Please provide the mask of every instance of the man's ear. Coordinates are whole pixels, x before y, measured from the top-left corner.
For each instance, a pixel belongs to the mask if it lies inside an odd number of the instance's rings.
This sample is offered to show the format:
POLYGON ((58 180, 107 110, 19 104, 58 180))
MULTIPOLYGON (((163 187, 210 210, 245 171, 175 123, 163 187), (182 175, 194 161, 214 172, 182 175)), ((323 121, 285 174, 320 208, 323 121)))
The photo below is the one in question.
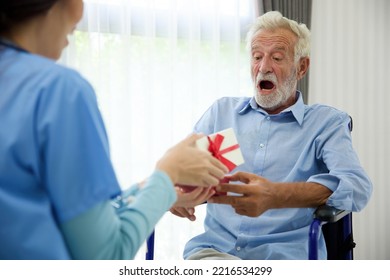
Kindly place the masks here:
POLYGON ((304 58, 300 58, 300 59, 297 71, 297 80, 299 80, 303 78, 307 72, 310 64, 310 58, 308 57, 302 57, 304 58))

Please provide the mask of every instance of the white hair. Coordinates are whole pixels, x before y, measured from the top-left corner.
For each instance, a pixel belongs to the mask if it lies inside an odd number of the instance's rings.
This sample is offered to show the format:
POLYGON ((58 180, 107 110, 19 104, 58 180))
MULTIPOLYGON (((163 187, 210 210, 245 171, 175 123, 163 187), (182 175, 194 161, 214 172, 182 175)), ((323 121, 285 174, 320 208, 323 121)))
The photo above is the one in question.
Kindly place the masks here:
POLYGON ((252 41, 255 34, 261 29, 272 30, 280 28, 284 28, 291 31, 297 35, 298 40, 295 46, 294 54, 296 63, 300 58, 305 57, 309 57, 310 53, 310 32, 306 25, 287 18, 282 16, 281 12, 275 11, 270 11, 257 18, 250 28, 247 34, 246 39, 247 49, 250 50, 252 41))

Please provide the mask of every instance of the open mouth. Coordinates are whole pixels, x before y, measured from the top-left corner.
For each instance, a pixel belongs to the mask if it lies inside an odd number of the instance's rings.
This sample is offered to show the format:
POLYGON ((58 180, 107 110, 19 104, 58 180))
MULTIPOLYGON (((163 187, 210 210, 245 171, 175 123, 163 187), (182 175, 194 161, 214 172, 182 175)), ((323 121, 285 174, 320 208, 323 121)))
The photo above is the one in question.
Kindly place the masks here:
POLYGON ((262 90, 273 90, 275 88, 275 84, 271 81, 267 80, 261 80, 258 85, 261 91, 262 90))

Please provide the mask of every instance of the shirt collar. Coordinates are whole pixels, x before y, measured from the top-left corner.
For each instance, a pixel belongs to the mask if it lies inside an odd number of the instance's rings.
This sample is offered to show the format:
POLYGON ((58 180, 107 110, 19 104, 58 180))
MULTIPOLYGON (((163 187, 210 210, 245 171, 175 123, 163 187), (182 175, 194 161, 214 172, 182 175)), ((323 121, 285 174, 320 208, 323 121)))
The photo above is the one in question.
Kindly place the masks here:
MULTIPOLYGON (((297 101, 291 106, 287 108, 278 114, 279 115, 289 112, 291 112, 294 117, 300 126, 301 124, 302 126, 304 115, 304 111, 305 109, 302 95, 303 94, 299 91, 296 92, 297 97, 297 101)), ((263 114, 264 115, 269 115, 265 110, 258 106, 254 97, 252 97, 241 105, 241 109, 239 109, 238 113, 242 115, 245 114, 251 110, 251 109, 259 112, 263 114)))
POLYGON ((0 45, 2 45, 6 47, 11 48, 15 50, 23 52, 27 52, 28 51, 20 47, 11 41, 2 37, 0 37, 0 45))

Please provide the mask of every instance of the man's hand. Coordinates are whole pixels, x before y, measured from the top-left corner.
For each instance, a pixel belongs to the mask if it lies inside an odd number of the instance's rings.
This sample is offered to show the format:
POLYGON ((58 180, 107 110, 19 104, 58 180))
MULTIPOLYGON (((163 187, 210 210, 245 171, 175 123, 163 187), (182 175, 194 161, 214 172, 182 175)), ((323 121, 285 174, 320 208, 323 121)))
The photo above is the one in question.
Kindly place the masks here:
POLYGON ((208 200, 209 203, 228 204, 234 208, 237 214, 244 215, 251 217, 257 217, 272 207, 273 203, 273 198, 271 190, 273 183, 260 176, 254 174, 243 172, 238 172, 233 175, 225 177, 231 181, 238 181, 245 184, 221 184, 215 188, 219 192, 231 192, 239 195, 214 196, 208 200))
POLYGON ((257 217, 269 209, 286 208, 316 207, 326 203, 332 191, 325 186, 314 182, 272 182, 260 176, 254 174, 243 172, 238 172, 233 175, 225 177, 232 181, 238 181, 244 184, 221 184, 215 188, 217 192, 230 192, 239 194, 235 196, 231 195, 225 196, 214 196, 208 200, 209 203, 230 204, 238 214, 253 217, 257 217))
POLYGON ((190 220, 191 221, 195 221, 196 219, 195 212, 195 208, 193 207, 172 207, 170 210, 171 213, 179 217, 186 218, 190 220))

